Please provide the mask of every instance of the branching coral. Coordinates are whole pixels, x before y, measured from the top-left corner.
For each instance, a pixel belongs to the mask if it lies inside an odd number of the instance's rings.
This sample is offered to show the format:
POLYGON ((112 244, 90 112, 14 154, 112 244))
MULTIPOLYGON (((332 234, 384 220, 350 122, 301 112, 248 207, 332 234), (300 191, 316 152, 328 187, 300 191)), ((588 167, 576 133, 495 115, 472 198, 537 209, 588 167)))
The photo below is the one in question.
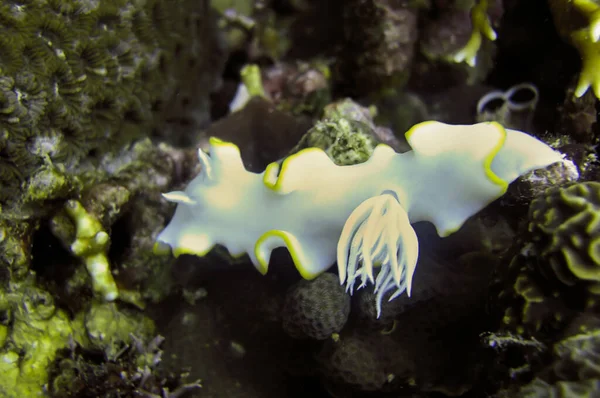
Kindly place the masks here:
POLYGON ((580 97, 591 87, 595 95, 600 98, 600 76, 597 69, 600 65, 600 58, 598 49, 600 48, 600 3, 596 0, 547 0, 552 11, 556 27, 559 32, 564 39, 572 44, 580 52, 582 63, 582 67, 576 87, 575 92, 575 96, 580 97))
POLYGON ((472 32, 467 44, 461 49, 450 56, 451 60, 458 63, 465 62, 470 66, 475 66, 478 53, 482 45, 484 38, 492 41, 496 40, 497 35, 492 26, 488 13, 489 4, 491 0, 479 0, 477 4, 472 7, 471 12, 472 32))
POLYGON ((75 201, 69 201, 65 207, 66 212, 71 218, 76 226, 76 230, 75 239, 70 246, 72 253, 83 260, 92 278, 94 289, 102 298, 108 301, 112 301, 116 299, 119 293, 115 282, 111 273, 108 259, 106 255, 110 239, 108 234, 104 231, 100 222, 87 212, 79 202, 75 201))

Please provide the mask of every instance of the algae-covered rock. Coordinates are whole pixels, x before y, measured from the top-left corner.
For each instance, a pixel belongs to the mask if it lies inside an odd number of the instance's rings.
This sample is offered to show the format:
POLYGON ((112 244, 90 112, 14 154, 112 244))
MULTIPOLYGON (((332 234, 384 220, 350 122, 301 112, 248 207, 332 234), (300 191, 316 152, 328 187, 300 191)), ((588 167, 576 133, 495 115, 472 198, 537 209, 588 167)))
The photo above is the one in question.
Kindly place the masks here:
POLYGON ((113 303, 94 303, 88 311, 80 313, 79 316, 85 328, 85 338, 82 343, 83 347, 99 349, 103 351, 107 358, 114 358, 118 357, 119 353, 127 344, 132 344, 134 338, 140 339, 144 341, 149 341, 155 333, 155 327, 153 321, 146 317, 142 313, 135 311, 127 311, 119 308, 113 303))
POLYGON ((0 396, 11 398, 43 396, 44 386, 48 381, 49 368, 56 355, 57 351, 66 347, 74 334, 71 322, 65 312, 55 307, 53 298, 49 293, 33 286, 31 279, 18 286, 13 286, 9 289, 0 291, 0 306, 2 310, 10 313, 12 321, 5 334, 3 347, 0 351, 0 396))
MULTIPOLYGON (((174 158, 185 159, 183 154, 166 146, 156 147, 149 140, 139 142, 115 154, 103 156, 100 165, 94 169, 83 167, 77 176, 69 175, 69 179, 81 182, 69 186, 80 194, 81 200, 55 203, 37 212, 31 207, 25 206, 19 210, 3 211, 0 223, 0 303, 3 321, 0 325, 0 355, 4 358, 0 380, 0 395, 11 397, 38 396, 48 387, 50 369, 63 351, 78 346, 88 351, 114 356, 133 342, 131 334, 145 341, 154 335, 152 322, 138 310, 120 308, 118 304, 109 305, 102 302, 118 286, 119 300, 141 306, 143 298, 152 297, 158 299, 168 293, 164 270, 168 269, 169 260, 155 256, 154 261, 138 265, 155 268, 145 274, 147 285, 158 285, 156 278, 163 280, 161 287, 143 296, 144 285, 127 283, 130 278, 123 271, 116 284, 112 274, 124 270, 122 258, 146 260, 154 236, 163 225, 168 209, 160 206, 159 191, 183 176, 182 172, 176 173, 174 158), (140 229, 128 216, 130 208, 154 206, 153 217, 147 218, 140 229), (99 302, 92 297, 93 282, 100 288, 99 302), (135 240, 122 242, 132 236, 135 240)), ((91 355, 78 365, 86 369, 96 357, 91 355)), ((56 170, 47 174, 51 178, 56 170)))
POLYGON ((361 106, 351 100, 348 99, 329 104, 324 110, 323 116, 301 139, 291 153, 295 153, 305 148, 315 147, 323 149, 336 165, 350 165, 364 162, 370 158, 376 146, 380 143, 384 142, 396 148, 398 141, 389 130, 376 126, 373 121, 374 111, 361 106))
POLYGON ((334 67, 340 82, 345 85, 347 92, 358 95, 364 95, 394 85, 405 82, 409 75, 415 51, 415 47, 418 37, 418 28, 417 24, 418 10, 406 1, 373 0, 345 2, 341 11, 343 19, 344 41, 334 67))
POLYGON ((141 313, 121 309, 114 304, 95 303, 81 311, 76 317, 72 318, 65 310, 58 307, 50 293, 36 286, 35 275, 31 275, 18 283, 11 283, 0 290, 0 312, 10 321, 0 326, 0 396, 8 398, 15 398, 45 396, 53 363, 59 358, 61 351, 79 346, 103 352, 108 357, 118 356, 119 351, 133 342, 133 336, 148 342, 154 334, 154 323, 141 313))

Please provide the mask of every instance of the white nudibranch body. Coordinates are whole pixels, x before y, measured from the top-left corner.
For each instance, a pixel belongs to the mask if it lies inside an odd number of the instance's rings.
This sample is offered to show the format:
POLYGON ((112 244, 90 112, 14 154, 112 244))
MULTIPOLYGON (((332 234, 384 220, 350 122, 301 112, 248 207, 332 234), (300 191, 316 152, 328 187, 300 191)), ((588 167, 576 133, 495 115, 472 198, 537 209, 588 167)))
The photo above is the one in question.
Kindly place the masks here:
POLYGON ((358 165, 338 166, 320 149, 308 148, 288 157, 281 164, 271 163, 261 175, 244 169, 238 146, 211 138, 209 155, 199 150, 202 172, 181 192, 172 192, 164 195, 167 200, 178 203, 173 219, 157 238, 158 242, 170 246, 176 256, 183 253, 204 256, 215 244, 222 244, 234 257, 247 253, 255 267, 264 275, 267 271, 272 249, 286 247, 303 278, 311 279, 325 271, 337 260, 340 279, 351 293, 358 278, 363 288, 368 282, 375 283, 378 313, 385 293, 396 288, 390 300, 406 291, 409 295, 418 257, 418 240, 410 223, 425 221, 433 223, 441 237, 457 231, 468 218, 505 193, 509 183, 524 173, 562 160, 562 156, 544 143, 522 132, 506 129, 494 122, 471 125, 449 125, 437 122, 424 122, 413 127, 405 136, 413 150, 399 155, 387 145, 378 145, 369 160, 358 165), (377 275, 372 274, 376 266, 381 268, 377 275))

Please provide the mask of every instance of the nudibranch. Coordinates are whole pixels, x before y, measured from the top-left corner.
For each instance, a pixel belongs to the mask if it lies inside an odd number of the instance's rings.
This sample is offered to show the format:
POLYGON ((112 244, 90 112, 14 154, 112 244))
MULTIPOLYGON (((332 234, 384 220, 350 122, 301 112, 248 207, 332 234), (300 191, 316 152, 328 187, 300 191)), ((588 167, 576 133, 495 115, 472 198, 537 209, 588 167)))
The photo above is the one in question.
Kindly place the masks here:
POLYGON ((439 235, 444 237, 458 230, 466 220, 506 192, 508 184, 524 173, 562 160, 562 155, 535 138, 520 131, 506 129, 494 121, 472 125, 450 125, 431 121, 416 125, 405 134, 412 151, 400 154, 386 145, 378 145, 367 161, 358 165, 336 166, 322 149, 308 148, 270 165, 260 174, 246 171, 237 145, 211 138, 209 153, 198 151, 202 170, 183 191, 164 194, 166 200, 177 203, 175 214, 168 225, 157 237, 158 247, 170 246, 176 256, 183 253, 204 256, 216 243, 226 247, 233 256, 247 255, 261 274, 267 274, 271 252, 277 247, 286 247, 302 277, 310 280, 325 271, 337 261, 340 280, 351 293, 358 278, 362 287, 374 282, 379 313, 385 293, 396 289, 390 300, 406 291, 409 295, 418 257, 418 240, 411 224, 420 221, 433 222, 439 235))

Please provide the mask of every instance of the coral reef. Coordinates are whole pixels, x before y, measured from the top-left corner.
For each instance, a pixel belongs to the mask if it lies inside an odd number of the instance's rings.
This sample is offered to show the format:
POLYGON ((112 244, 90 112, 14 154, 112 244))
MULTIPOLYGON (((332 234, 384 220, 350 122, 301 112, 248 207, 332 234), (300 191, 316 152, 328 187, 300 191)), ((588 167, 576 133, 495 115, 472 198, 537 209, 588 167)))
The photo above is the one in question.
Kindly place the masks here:
POLYGON ((502 352, 495 364, 503 388, 497 396, 530 396, 534 394, 553 394, 557 396, 589 396, 596 387, 596 375, 591 375, 586 368, 596 356, 598 351, 593 342, 600 326, 597 319, 598 302, 595 273, 598 263, 595 247, 599 232, 597 222, 600 185, 596 182, 578 182, 548 189, 530 203, 526 230, 506 257, 513 259, 505 270, 499 267, 491 297, 499 318, 498 329, 500 334, 505 334, 502 352))
MULTIPOLYGON (((598 298, 600 287, 598 228, 600 181, 597 72, 600 4, 597 0, 278 0, 145 0, 13 0, 0 3, 0 264, 0 395, 8 397, 50 396, 63 397, 303 397, 594 396, 600 391, 598 298), (309 281, 301 279, 287 250, 273 250, 267 276, 257 274, 245 256, 233 258, 222 245, 201 259, 182 254, 177 260, 153 254, 152 247, 175 210, 159 194, 182 189, 208 166, 197 161, 198 147, 208 151, 210 136, 236 144, 242 152, 238 163, 248 171, 262 172, 268 164, 274 176, 305 154, 325 151, 324 161, 343 166, 365 164, 382 142, 402 154, 424 148, 405 131, 426 120, 459 125, 493 120, 525 132, 565 155, 561 163, 523 175, 508 187, 505 195, 466 221, 460 231, 443 240, 429 223, 412 223, 410 231, 397 229, 404 203, 387 193, 371 198, 345 232, 340 266, 309 281), (373 263, 355 261, 375 239, 373 263), (406 254, 394 268, 385 253, 406 254), (407 259, 416 253, 413 235, 418 241, 418 266, 407 259), (405 277, 384 285, 401 268, 405 277)), ((418 180, 436 190, 419 201, 440 200, 437 208, 449 211, 451 202, 439 190, 458 185, 462 194, 484 185, 455 164, 438 169, 435 178, 416 179, 426 167, 402 177, 402 182, 418 180)), ((339 198, 324 214, 301 217, 291 225, 312 231, 345 203, 339 198)), ((314 160, 294 165, 303 184, 325 174, 314 160)), ((438 160, 451 139, 443 133, 426 144, 438 160)), ((362 192, 361 182, 383 178, 381 171, 359 183, 357 173, 348 179, 348 195, 362 192)), ((308 195, 276 219, 299 214, 316 197, 308 195)), ((241 222, 222 241, 247 230, 250 214, 240 212, 241 222)), ((236 195, 221 195, 213 202, 226 209, 236 195)), ((339 194, 340 178, 332 178, 328 188, 339 194)), ((246 188, 239 197, 247 205, 253 196, 246 188)), ((312 250, 325 242, 319 237, 307 244, 312 250)), ((264 238, 261 255, 272 251, 264 238)))
POLYGON ((365 108, 350 100, 346 99, 329 104, 324 108, 322 118, 301 138, 296 146, 289 153, 294 154, 305 148, 321 148, 338 165, 349 165, 362 163, 370 158, 376 145, 383 142, 396 149, 400 147, 399 141, 390 130, 380 126, 376 126, 373 120, 373 110, 365 108))
POLYGON ((505 308, 503 319, 504 327, 523 335, 540 337, 562 330, 577 312, 595 308, 597 300, 595 270, 598 265, 598 258, 594 248, 600 232, 596 225, 598 196, 600 191, 600 184, 593 182, 583 182, 564 187, 550 188, 541 196, 532 201, 529 211, 528 238, 530 243, 522 246, 512 260, 502 279, 513 285, 503 289, 499 296, 505 308))
POLYGON ((282 313, 284 330, 291 336, 295 338, 311 338, 319 340, 331 338, 333 334, 341 331, 347 320, 350 310, 350 297, 339 284, 338 277, 330 273, 325 273, 312 281, 301 281, 292 286, 286 297, 282 313))
POLYGON ((74 345, 78 345, 92 351, 100 351, 105 358, 117 358, 123 347, 132 341, 130 335, 134 334, 145 341, 153 334, 154 323, 141 313, 118 308, 113 304, 93 302, 84 311, 80 311, 74 318, 64 309, 59 307, 50 292, 37 287, 34 274, 17 282, 13 281, 4 285, 0 291, 0 309, 6 322, 2 326, 1 355, 3 359, 1 364, 0 393, 6 398, 17 397, 43 396, 43 392, 50 381, 53 365, 61 356, 60 351, 68 349, 74 345))
POLYGON ((550 189, 543 197, 535 199, 531 204, 529 214, 529 231, 532 235, 532 239, 538 259, 546 267, 541 271, 549 277, 553 277, 565 285, 593 292, 598 289, 600 280, 600 220, 600 183, 594 182, 584 182, 567 187, 550 189))
POLYGON ((500 390, 497 394, 497 398, 510 397, 548 396, 561 397, 588 397, 595 396, 598 392, 600 387, 598 370, 599 336, 598 326, 600 326, 599 320, 596 315, 583 314, 574 320, 565 335, 554 343, 550 355, 545 361, 546 366, 542 366, 540 370, 532 381, 521 387, 500 390))
MULTIPOLYGON (((214 47, 211 21, 201 2, 181 1, 167 3, 160 0, 137 3, 121 0, 105 2, 70 1, 6 3, 0 9, 0 26, 6 34, 1 45, 5 54, 0 61, 0 107, 2 111, 0 141, 2 170, 0 178, 3 188, 0 194, 0 202, 19 202, 21 194, 41 189, 41 185, 31 184, 27 192, 21 182, 45 179, 44 168, 75 171, 82 159, 91 160, 108 151, 158 131, 173 142, 184 140, 189 128, 181 131, 182 122, 198 126, 206 116, 208 92, 205 79, 210 79, 216 64, 210 65, 208 56, 214 47), (42 175, 33 176, 41 166, 42 175), (190 74, 199 76, 190 80, 190 74)), ((46 200, 57 198, 59 191, 52 195, 27 199, 46 200)), ((44 186, 43 192, 49 193, 50 187, 44 186)))
MULTIPOLYGON (((132 396, 176 398, 189 391, 201 388, 201 381, 185 384, 183 380, 185 375, 170 373, 160 367, 162 354, 160 346, 164 339, 161 335, 151 339, 137 337, 131 327, 139 327, 139 325, 124 325, 122 321, 109 326, 118 328, 121 335, 119 351, 105 354, 102 358, 95 349, 78 345, 74 345, 61 351, 51 369, 51 381, 48 387, 48 392, 54 397, 113 397, 132 396)), ((142 329, 143 334, 147 332, 142 329)))
MULTIPOLYGON (((78 186, 68 174, 69 190, 82 189, 81 200, 55 204, 36 214, 33 208, 24 207, 19 211, 3 212, 0 265, 6 278, 0 293, 7 322, 3 327, 2 355, 6 357, 4 377, 0 378, 0 387, 7 397, 36 396, 48 382, 49 370, 61 351, 74 342, 94 351, 114 354, 130 341, 129 332, 146 339, 146 330, 151 334, 154 327, 149 319, 138 312, 94 301, 94 290, 99 291, 98 300, 113 299, 116 291, 120 301, 143 307, 146 301, 158 300, 168 293, 169 262, 160 257, 151 257, 152 235, 163 224, 166 210, 156 199, 157 191, 179 178, 174 163, 185 164, 185 154, 165 146, 155 147, 149 140, 139 142, 116 155, 105 155, 96 171, 81 169, 81 175, 89 179, 85 185, 78 186), (144 207, 153 213, 151 219, 135 224, 131 218, 141 210, 130 211, 144 207), (39 222, 15 221, 40 216, 39 222), (92 188, 83 189, 86 184, 99 184, 92 188), (125 269, 135 269, 141 271, 137 275, 125 269), (22 362, 21 357, 30 358, 30 363, 22 362), (32 303, 23 307, 25 301, 32 303)), ((52 190, 54 180, 63 181, 64 174, 52 173, 47 176, 47 187, 52 190)))

